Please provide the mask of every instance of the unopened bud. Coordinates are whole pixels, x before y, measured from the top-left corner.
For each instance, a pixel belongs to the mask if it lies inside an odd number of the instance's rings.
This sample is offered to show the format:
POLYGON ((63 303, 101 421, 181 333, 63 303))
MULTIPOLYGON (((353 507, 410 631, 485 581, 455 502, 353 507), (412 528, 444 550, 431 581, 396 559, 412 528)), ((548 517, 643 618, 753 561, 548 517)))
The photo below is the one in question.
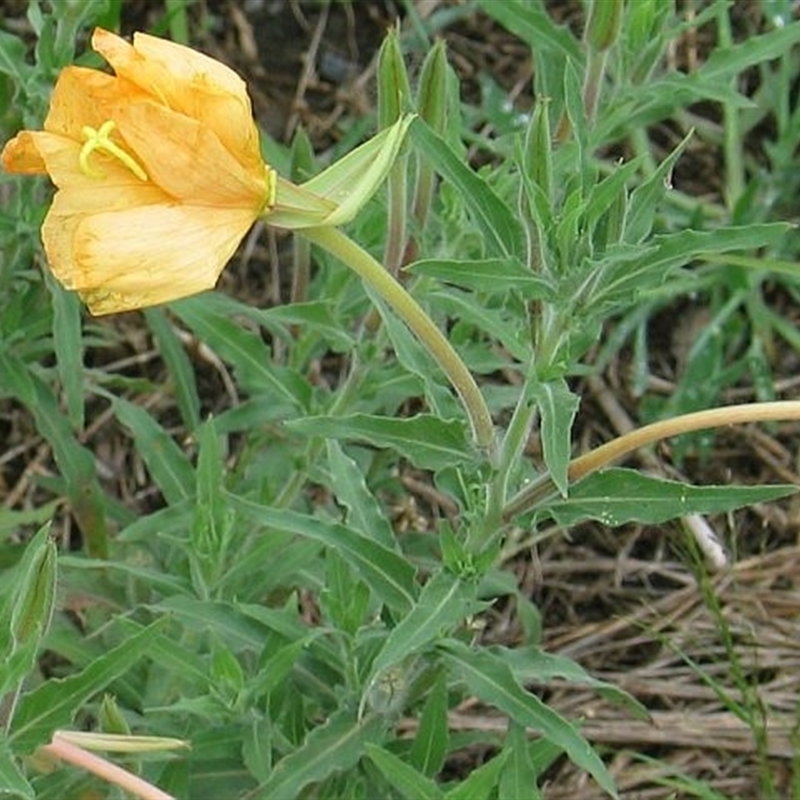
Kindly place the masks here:
POLYGON ((593 0, 590 10, 585 31, 585 39, 589 46, 596 51, 601 52, 606 50, 613 45, 620 31, 624 0, 593 0))
POLYGON ((393 28, 387 33, 379 52, 377 74, 378 100, 378 120, 380 129, 388 128, 410 110, 411 96, 410 84, 400 45, 398 30, 393 28))

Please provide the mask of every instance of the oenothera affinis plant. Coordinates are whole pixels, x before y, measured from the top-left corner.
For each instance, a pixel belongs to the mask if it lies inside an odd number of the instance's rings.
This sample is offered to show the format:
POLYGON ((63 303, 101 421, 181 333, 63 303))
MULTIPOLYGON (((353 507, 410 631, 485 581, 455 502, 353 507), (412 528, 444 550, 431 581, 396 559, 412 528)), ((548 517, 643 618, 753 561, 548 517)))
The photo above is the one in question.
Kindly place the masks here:
MULTIPOLYGON (((13 670, 3 682, 2 723, 17 757, 36 750, 93 771, 104 769, 65 728, 109 684, 135 671, 131 692, 161 737, 190 741, 194 750, 177 756, 195 778, 145 762, 150 777, 176 794, 203 789, 209 759, 229 781, 226 796, 294 797, 315 783, 326 796, 384 795, 394 785, 410 796, 482 797, 525 777, 533 795, 541 766, 563 751, 613 796, 616 790, 605 766, 574 725, 525 688, 533 679, 556 676, 592 685, 622 702, 630 699, 538 646, 532 605, 495 566, 503 539, 547 519, 568 527, 588 517, 612 524, 718 511, 787 494, 788 487, 688 487, 608 466, 638 446, 699 428, 800 417, 800 403, 782 403, 719 409, 657 423, 573 459, 571 429, 580 404, 568 381, 609 316, 707 253, 768 247, 783 235, 784 225, 654 232, 654 215, 686 139, 648 175, 637 160, 614 166, 589 157, 613 128, 602 119, 607 65, 634 5, 597 2, 582 43, 538 13, 525 35, 545 31, 536 107, 510 147, 492 152, 492 167, 472 170, 459 139, 458 88, 439 44, 423 63, 416 92, 405 71, 397 33, 390 34, 379 58, 379 133, 310 179, 295 183, 265 162, 245 85, 231 69, 192 49, 138 33, 132 43, 99 28, 91 42, 115 73, 69 66, 59 75, 42 131, 22 131, 2 148, 6 172, 49 175, 57 189, 41 233, 51 274, 98 315, 144 308, 187 410, 194 459, 142 407, 108 385, 92 385, 131 435, 166 506, 123 525, 107 562, 61 556, 63 568, 91 581, 99 570, 123 577, 128 594, 112 583, 115 609, 101 651, 69 649, 73 671, 63 682, 22 690, 52 616, 56 558, 44 533, 33 539, 18 574, 27 590, 13 593, 3 609, 13 635, 1 639, 13 670), (231 362, 246 401, 203 423, 190 398, 193 378, 160 305, 210 289, 254 222, 292 232, 359 275, 380 312, 342 319, 330 309, 360 308, 348 293, 317 298, 307 276, 297 283, 289 308, 255 309, 216 293, 175 303, 174 314, 205 340, 210 363, 231 362), (511 721, 494 757, 454 787, 435 782, 452 745, 447 713, 466 695, 497 709, 511 721), (413 544, 395 531, 375 474, 394 476, 401 459, 429 473, 449 513, 413 544), (501 591, 512 595, 529 623, 520 648, 483 647, 472 622, 501 591), (295 346, 303 321, 324 331, 331 348, 348 354, 341 384, 326 391, 305 381, 321 342, 295 346), (384 268, 353 233, 386 183, 384 268), (273 371, 261 336, 237 328, 236 316, 267 328, 294 357, 273 371), (505 370, 516 376, 511 393, 474 377, 505 370), (241 466, 224 450, 231 431, 248 437, 241 466), (543 463, 533 464, 522 454, 534 428, 541 433, 543 463), (313 481, 337 500, 310 507, 303 490, 313 481), (418 720, 412 743, 396 734, 401 716, 418 720), (223 731, 205 759, 209 718, 223 731), (415 417, 396 413, 410 401, 424 407, 415 417), (450 216, 436 206, 437 179, 450 216), (301 618, 294 597, 315 607, 301 618), (544 739, 528 741, 527 729, 538 729, 544 739)), ((38 410, 40 425, 59 446, 60 467, 93 462, 59 421, 57 398, 34 373, 15 395, 38 410)), ((495 4, 493 13, 508 23, 526 17, 521 3, 495 4)), ((19 794, 34 794, 11 755, 5 764, 19 794)), ((21 377, 22 365, 0 349, 0 369, 21 377)), ((66 493, 77 506, 83 481, 73 479, 66 493)), ((132 791, 157 791, 113 772, 132 791)), ((293 155, 314 162, 298 143, 293 155)))

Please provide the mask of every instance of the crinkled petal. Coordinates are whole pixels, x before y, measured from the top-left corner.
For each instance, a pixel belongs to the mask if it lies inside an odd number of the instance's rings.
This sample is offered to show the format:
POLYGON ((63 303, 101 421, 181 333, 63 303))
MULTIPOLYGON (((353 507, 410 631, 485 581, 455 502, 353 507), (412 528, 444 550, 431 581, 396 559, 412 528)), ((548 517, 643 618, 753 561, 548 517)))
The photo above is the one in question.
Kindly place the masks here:
POLYGON ((44 124, 45 131, 70 137, 77 141, 83 142, 82 128, 86 126, 97 128, 104 122, 113 117, 113 110, 121 105, 147 98, 148 94, 129 81, 95 70, 72 66, 64 69, 60 74, 53 92, 47 117, 44 124))
POLYGON ((36 144, 37 132, 27 131, 22 131, 13 138, 6 142, 0 155, 0 162, 5 172, 31 175, 46 174, 47 168, 36 144))
POLYGON ((79 161, 81 144, 65 136, 43 132, 29 132, 31 144, 44 164, 54 183, 63 190, 56 194, 55 204, 59 205, 61 214, 82 213, 119 209, 134 206, 166 202, 170 199, 155 183, 142 181, 116 159, 102 152, 92 153, 90 157, 91 167, 103 177, 88 175, 81 171, 79 161))
POLYGON ((111 32, 96 28, 92 38, 92 47, 109 62, 118 75, 136 84, 155 99, 170 109, 195 119, 212 129, 225 147, 247 167, 252 169, 261 161, 257 128, 252 117, 252 110, 245 83, 234 71, 217 61, 184 46, 142 33, 135 34, 133 46, 111 32))
POLYGON ((213 131, 199 122, 150 101, 120 107, 114 114, 121 135, 153 181, 171 195, 194 205, 249 207, 258 213, 268 199, 268 186, 264 163, 260 160, 254 170, 248 171, 223 145, 213 131))
POLYGON ((42 229, 45 251, 54 274, 66 288, 78 290, 94 314, 103 314, 162 303, 212 288, 224 267, 254 220, 253 215, 240 209, 214 209, 172 205, 156 205, 74 218, 69 235, 64 234, 64 220, 53 206, 42 229))

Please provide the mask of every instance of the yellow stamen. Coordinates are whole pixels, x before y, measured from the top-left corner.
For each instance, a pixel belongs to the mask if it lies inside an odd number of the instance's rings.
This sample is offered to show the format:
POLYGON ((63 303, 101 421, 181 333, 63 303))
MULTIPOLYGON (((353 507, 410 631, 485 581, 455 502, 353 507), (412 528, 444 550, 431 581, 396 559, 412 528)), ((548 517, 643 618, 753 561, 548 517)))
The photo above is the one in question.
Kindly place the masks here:
POLYGON ((104 152, 116 158, 138 178, 143 181, 147 181, 148 177, 146 172, 136 160, 111 140, 110 135, 117 125, 113 120, 107 120, 97 129, 87 126, 82 127, 81 132, 86 141, 79 154, 79 163, 81 171, 85 174, 97 178, 106 177, 102 172, 92 167, 89 162, 89 156, 95 151, 104 152))
POLYGON ((272 209, 276 203, 277 195, 277 172, 267 165, 265 165, 267 173, 268 188, 267 205, 266 203, 268 209, 272 209))

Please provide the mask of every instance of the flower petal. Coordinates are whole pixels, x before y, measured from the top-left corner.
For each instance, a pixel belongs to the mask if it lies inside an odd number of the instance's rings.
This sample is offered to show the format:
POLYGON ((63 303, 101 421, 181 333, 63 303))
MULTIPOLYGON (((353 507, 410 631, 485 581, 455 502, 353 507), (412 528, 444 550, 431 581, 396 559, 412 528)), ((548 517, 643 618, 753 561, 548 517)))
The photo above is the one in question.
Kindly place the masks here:
POLYGON ((112 117, 112 109, 124 103, 130 103, 150 96, 130 82, 96 70, 77 67, 67 67, 60 74, 51 98, 49 111, 43 127, 46 131, 63 135, 80 142, 84 141, 82 130, 84 126, 99 127, 104 122, 112 117))
POLYGON ((114 34, 97 28, 92 37, 93 48, 109 62, 118 75, 134 83, 168 108, 195 119, 215 132, 223 145, 249 169, 253 169, 261 160, 257 130, 252 117, 252 110, 244 81, 232 70, 216 60, 181 45, 141 33, 135 33, 133 46, 114 34))
POLYGON ((255 169, 248 171, 223 145, 214 132, 200 122, 150 101, 119 106, 115 114, 119 132, 153 181, 174 197, 195 205, 251 207, 257 213, 267 201, 269 192, 264 162, 259 160, 255 169))
POLYGON ((37 132, 21 131, 17 136, 6 142, 0 155, 0 162, 6 172, 32 175, 41 174, 46 174, 47 170, 45 163, 36 145, 37 132))
POLYGON ((116 159, 102 152, 91 154, 91 164, 103 177, 88 176, 81 171, 79 161, 81 144, 63 135, 35 131, 27 132, 27 138, 57 187, 66 187, 57 193, 55 202, 61 204, 61 214, 112 210, 132 206, 166 202, 170 199, 155 183, 142 181, 116 159))
POLYGON ((173 205, 155 205, 74 218, 69 235, 65 235, 63 220, 55 204, 43 225, 42 233, 48 260, 55 275, 67 288, 78 290, 94 314, 103 314, 157 304, 212 288, 225 265, 254 220, 253 215, 240 209, 213 209, 173 205))

